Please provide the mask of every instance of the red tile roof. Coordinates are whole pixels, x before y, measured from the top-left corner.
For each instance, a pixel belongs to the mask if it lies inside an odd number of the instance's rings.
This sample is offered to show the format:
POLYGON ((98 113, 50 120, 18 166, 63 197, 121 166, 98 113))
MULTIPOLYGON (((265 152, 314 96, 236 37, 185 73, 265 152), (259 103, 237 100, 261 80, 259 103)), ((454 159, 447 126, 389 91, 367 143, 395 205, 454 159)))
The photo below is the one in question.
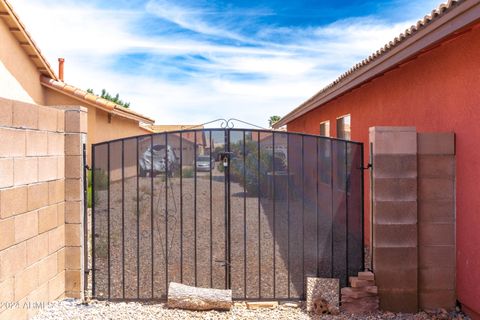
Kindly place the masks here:
POLYGON ((41 75, 41 84, 47 87, 76 99, 90 105, 120 116, 148 124, 153 124, 154 120, 131 110, 131 109, 123 107, 110 101, 93 94, 86 91, 56 80, 41 75))

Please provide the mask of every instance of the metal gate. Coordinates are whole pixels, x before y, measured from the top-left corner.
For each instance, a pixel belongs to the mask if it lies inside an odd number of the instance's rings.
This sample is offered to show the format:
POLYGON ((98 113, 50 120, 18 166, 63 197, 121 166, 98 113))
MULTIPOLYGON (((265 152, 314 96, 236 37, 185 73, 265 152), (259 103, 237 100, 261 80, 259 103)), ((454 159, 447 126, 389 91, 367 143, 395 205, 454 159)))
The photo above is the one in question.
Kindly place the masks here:
POLYGON ((133 137, 96 144, 92 147, 92 296, 98 299, 165 299, 170 281, 203 287, 232 288, 235 300, 278 300, 303 299, 305 295, 304 280, 306 276, 339 278, 343 287, 347 284, 348 277, 363 269, 363 175, 362 170, 363 144, 324 137, 277 131, 222 128, 217 129, 186 130, 133 137))

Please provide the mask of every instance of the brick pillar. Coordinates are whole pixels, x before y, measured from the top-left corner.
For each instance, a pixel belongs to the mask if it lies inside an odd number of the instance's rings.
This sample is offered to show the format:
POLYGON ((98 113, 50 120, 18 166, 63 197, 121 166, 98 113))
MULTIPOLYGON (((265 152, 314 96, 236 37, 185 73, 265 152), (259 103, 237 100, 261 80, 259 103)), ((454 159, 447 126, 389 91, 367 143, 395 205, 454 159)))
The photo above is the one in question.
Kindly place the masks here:
POLYGON ((65 293, 66 297, 82 298, 83 294, 83 272, 84 268, 83 253, 83 207, 86 200, 83 196, 83 164, 82 145, 86 143, 87 121, 87 109, 82 107, 70 108, 65 111, 65 267, 66 271, 65 276, 65 293))
POLYGON ((372 143, 373 155, 373 267, 379 292, 381 309, 391 311, 414 312, 418 311, 418 281, 417 192, 417 136, 416 129, 412 127, 371 127, 370 132, 370 143, 372 143))
POLYGON ((455 289, 455 146, 453 133, 418 133, 418 202, 419 238, 419 301, 421 309, 427 309, 444 308, 448 310, 454 309, 456 300, 455 289))

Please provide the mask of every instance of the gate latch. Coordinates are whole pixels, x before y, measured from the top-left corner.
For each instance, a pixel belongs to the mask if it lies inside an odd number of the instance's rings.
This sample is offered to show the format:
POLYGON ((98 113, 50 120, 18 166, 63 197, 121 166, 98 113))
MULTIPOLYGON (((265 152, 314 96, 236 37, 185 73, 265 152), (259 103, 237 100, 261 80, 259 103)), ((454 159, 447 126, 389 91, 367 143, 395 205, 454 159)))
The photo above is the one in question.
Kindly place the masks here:
POLYGON ((230 152, 223 152, 219 153, 220 162, 221 160, 225 168, 229 166, 229 164, 230 156, 234 153, 230 152))
POLYGON ((215 260, 216 263, 220 263, 222 267, 226 266, 230 266, 230 262, 229 262, 226 260, 215 260))

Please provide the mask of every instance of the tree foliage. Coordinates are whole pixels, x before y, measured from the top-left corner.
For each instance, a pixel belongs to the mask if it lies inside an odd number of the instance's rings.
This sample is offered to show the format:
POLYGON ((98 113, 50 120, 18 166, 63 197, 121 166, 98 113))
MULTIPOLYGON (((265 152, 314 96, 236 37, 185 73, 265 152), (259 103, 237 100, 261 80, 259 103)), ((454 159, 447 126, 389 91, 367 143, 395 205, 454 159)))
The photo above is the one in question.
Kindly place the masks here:
POLYGON ((269 120, 269 126, 272 127, 273 127, 273 125, 277 122, 281 120, 281 117, 277 115, 274 115, 270 117, 269 120))
MULTIPOLYGON (((112 95, 104 89, 102 89, 100 96, 101 97, 112 102, 117 104, 126 108, 129 108, 130 104, 130 102, 126 102, 120 99, 120 97, 118 93, 114 95, 112 95)), ((92 94, 97 94, 90 88, 86 91, 92 94)))

